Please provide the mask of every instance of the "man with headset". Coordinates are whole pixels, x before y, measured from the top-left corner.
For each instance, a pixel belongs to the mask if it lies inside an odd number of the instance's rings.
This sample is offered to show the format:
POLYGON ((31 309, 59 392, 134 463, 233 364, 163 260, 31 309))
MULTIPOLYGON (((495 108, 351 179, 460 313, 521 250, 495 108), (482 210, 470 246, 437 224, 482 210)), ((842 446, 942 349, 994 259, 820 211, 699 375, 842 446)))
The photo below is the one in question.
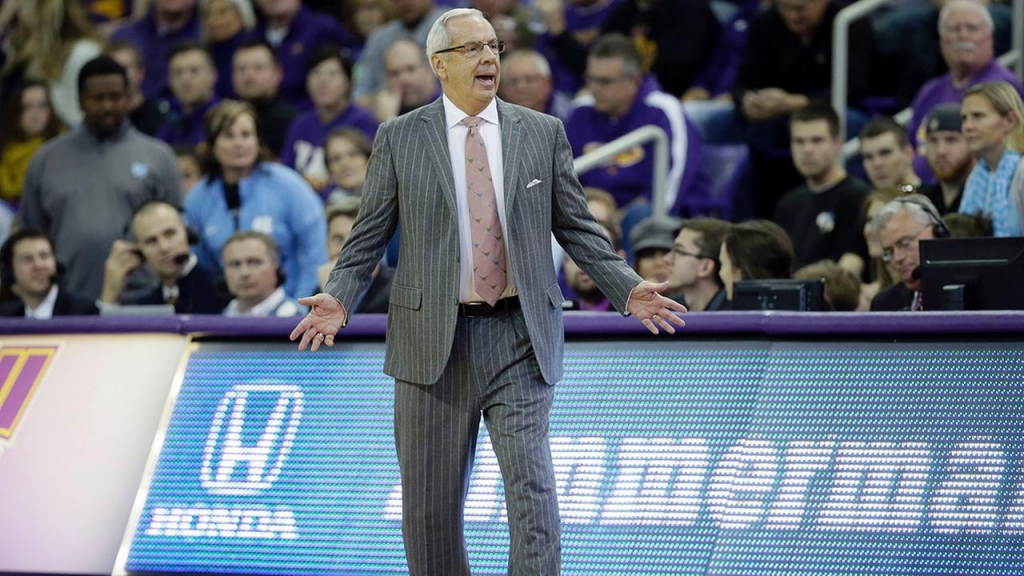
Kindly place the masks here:
POLYGON ((949 233, 936 208, 927 197, 919 194, 911 194, 888 202, 875 216, 871 222, 872 233, 878 236, 882 250, 882 257, 899 275, 901 282, 879 292, 871 302, 870 311, 923 311, 920 272, 920 241, 948 237, 949 233))
POLYGON ((172 304, 176 314, 220 314, 228 299, 216 289, 215 273, 199 265, 197 257, 190 249, 191 237, 184 223, 180 208, 163 200, 152 200, 139 207, 131 216, 128 227, 132 239, 114 241, 105 264, 103 288, 98 304, 103 309, 117 305, 172 304), (157 276, 158 286, 136 298, 124 295, 130 273, 144 264, 157 276))
POLYGON ((10 235, 0 248, 0 317, 20 317, 38 319, 48 319, 54 316, 88 315, 97 314, 96 305, 90 300, 74 294, 62 288, 58 281, 60 274, 51 242, 43 231, 31 228, 23 228, 10 235))

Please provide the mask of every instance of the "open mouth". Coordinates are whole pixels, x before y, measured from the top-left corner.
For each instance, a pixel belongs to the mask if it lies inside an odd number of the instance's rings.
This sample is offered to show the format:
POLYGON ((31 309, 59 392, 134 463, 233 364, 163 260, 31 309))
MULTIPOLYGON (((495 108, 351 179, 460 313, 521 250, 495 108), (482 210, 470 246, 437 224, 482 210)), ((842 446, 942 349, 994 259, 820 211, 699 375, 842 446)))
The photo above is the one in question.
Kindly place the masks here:
POLYGON ((496 75, 494 74, 479 74, 474 77, 477 81, 486 86, 493 86, 495 81, 496 75))

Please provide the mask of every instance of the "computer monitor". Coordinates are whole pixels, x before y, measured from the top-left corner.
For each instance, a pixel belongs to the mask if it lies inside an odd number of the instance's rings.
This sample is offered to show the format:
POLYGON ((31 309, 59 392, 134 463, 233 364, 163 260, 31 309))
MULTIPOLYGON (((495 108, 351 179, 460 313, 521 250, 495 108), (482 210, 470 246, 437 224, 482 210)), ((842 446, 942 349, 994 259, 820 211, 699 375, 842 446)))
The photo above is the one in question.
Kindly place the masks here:
POLYGON ((1024 310, 1024 237, 1008 237, 1004 238, 968 238, 925 241, 920 242, 922 298, 924 310, 1024 310))
POLYGON ((800 311, 827 311, 828 307, 824 297, 824 279, 808 280, 776 279, 760 280, 738 281, 733 286, 732 310, 777 310, 800 311))

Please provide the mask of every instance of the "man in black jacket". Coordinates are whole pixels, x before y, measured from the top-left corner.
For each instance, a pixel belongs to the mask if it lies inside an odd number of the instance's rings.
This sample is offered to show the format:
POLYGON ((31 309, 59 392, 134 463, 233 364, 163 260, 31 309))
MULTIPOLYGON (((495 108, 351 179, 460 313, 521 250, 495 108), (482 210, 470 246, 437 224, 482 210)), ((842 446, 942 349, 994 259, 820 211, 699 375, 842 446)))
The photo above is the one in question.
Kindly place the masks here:
POLYGON ((97 307, 93 302, 62 289, 58 283, 58 268, 49 238, 39 229, 23 228, 9 236, 0 249, 0 316, 46 319, 56 316, 97 314, 97 307))
POLYGON ((220 314, 229 299, 216 289, 215 273, 199 265, 196 255, 189 249, 189 237, 179 208, 165 201, 152 201, 143 205, 132 215, 129 225, 133 240, 115 240, 106 261, 101 306, 156 304, 173 304, 176 314, 220 314), (144 264, 148 265, 158 279, 158 286, 151 291, 134 298, 123 297, 129 273, 144 264))

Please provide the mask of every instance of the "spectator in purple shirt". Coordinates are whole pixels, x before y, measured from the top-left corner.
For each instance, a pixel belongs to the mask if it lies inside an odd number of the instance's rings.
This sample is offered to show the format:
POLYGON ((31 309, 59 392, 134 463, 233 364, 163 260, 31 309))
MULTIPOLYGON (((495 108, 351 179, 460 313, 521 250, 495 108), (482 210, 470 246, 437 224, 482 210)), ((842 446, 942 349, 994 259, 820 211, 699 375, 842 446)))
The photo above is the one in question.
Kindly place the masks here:
POLYGON ((976 0, 951 0, 943 7, 939 17, 939 33, 942 56, 951 71, 926 83, 917 94, 912 105, 913 115, 908 126, 908 132, 917 146, 918 155, 914 163, 915 171, 926 181, 935 180, 928 167, 924 151, 926 140, 922 120, 939 103, 960 102, 968 89, 980 83, 999 80, 1006 81, 1015 87, 1019 94, 1024 94, 1021 81, 1009 70, 993 58, 993 20, 988 10, 976 0))
POLYGON ((559 59, 556 44, 563 34, 573 39, 576 44, 586 49, 594 42, 601 33, 605 20, 612 9, 621 1, 619 0, 535 0, 533 4, 543 20, 540 24, 542 34, 535 40, 535 48, 547 58, 551 65, 555 91, 573 95, 583 87, 582 77, 577 69, 559 59))
POLYGON ((314 12, 303 5, 301 0, 255 0, 264 18, 248 36, 255 36, 267 40, 276 50, 284 72, 284 76, 279 95, 300 110, 308 109, 310 102, 306 89, 305 65, 310 53, 324 45, 335 45, 347 57, 353 42, 351 35, 335 20, 329 16, 314 12))
POLYGON ((200 29, 195 0, 153 0, 146 18, 128 23, 114 31, 110 40, 129 42, 135 45, 143 55, 143 59, 147 72, 141 88, 146 98, 164 98, 169 96, 168 85, 168 63, 170 54, 173 48, 182 42, 199 40, 200 29))
POLYGON ((323 144, 328 133, 341 126, 348 126, 362 130, 372 141, 377 129, 377 122, 371 112, 350 103, 349 94, 350 83, 346 63, 335 46, 326 45, 314 52, 307 65, 307 86, 315 109, 298 116, 289 128, 281 154, 281 162, 295 169, 319 192, 323 192, 329 185, 329 177, 324 158, 323 144))
POLYGON ((204 46, 196 43, 185 43, 175 48, 171 53, 168 64, 169 84, 174 97, 170 111, 160 129, 156 132, 155 136, 173 146, 194 146, 205 140, 205 131, 204 118, 206 111, 219 101, 214 90, 217 79, 217 73, 212 58, 204 46))
POLYGON ((213 58, 218 74, 216 89, 217 94, 222 97, 235 97, 235 92, 232 83, 233 56, 245 33, 255 27, 255 15, 250 0, 200 0, 201 33, 213 58))
MULTIPOLYGON (((666 204, 670 211, 678 212, 682 196, 704 182, 700 170, 700 141, 695 129, 685 118, 679 98, 658 90, 655 81, 642 73, 640 59, 632 40, 620 34, 608 34, 595 43, 588 58, 587 81, 592 95, 577 100, 566 126, 566 132, 575 157, 580 156, 638 128, 652 124, 661 127, 668 136, 670 163, 666 187, 666 204)), ((653 188, 653 144, 649 143, 620 153, 603 167, 583 174, 579 177, 584 186, 592 186, 609 191, 626 213, 632 213, 624 216, 624 234, 628 235, 628 223, 650 214, 653 188)))

